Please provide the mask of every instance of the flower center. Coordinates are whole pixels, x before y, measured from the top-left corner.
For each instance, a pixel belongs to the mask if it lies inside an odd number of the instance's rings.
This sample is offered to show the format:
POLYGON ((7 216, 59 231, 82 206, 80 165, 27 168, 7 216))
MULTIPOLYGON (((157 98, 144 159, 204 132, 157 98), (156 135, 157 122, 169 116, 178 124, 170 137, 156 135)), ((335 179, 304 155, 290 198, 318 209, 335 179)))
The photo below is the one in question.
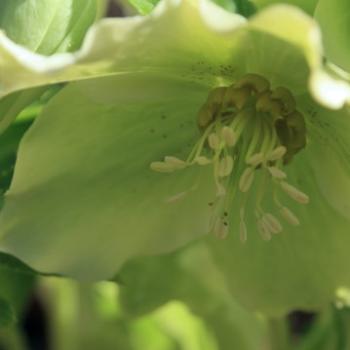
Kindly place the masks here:
MULTIPOLYGON (((291 225, 299 225, 299 220, 293 212, 281 203, 278 197, 278 192, 282 191, 295 201, 301 204, 306 204, 309 200, 308 196, 287 182, 287 176, 283 169, 306 144, 306 129, 303 116, 297 109, 296 102, 291 92, 284 87, 270 88, 270 83, 264 78, 255 74, 248 74, 231 86, 214 88, 209 94, 207 100, 198 113, 197 123, 201 132, 201 136, 185 161, 172 156, 166 156, 163 162, 154 162, 150 165, 152 170, 160 172, 171 172, 195 165, 212 167, 214 180, 216 185, 216 198, 209 204, 212 208, 211 225, 210 229, 218 238, 224 238, 228 234, 231 214, 230 208, 235 197, 240 193, 240 240, 245 243, 247 236, 247 227, 245 221, 245 213, 250 191, 256 177, 256 172, 261 172, 260 182, 255 193, 255 207, 254 211, 257 227, 263 239, 270 240, 272 235, 282 231, 282 226, 278 218, 272 214, 264 211, 262 204, 264 198, 267 194, 268 180, 272 186, 272 194, 274 203, 279 214, 291 225)), ((174 200, 180 198, 183 194, 179 194, 174 200)))

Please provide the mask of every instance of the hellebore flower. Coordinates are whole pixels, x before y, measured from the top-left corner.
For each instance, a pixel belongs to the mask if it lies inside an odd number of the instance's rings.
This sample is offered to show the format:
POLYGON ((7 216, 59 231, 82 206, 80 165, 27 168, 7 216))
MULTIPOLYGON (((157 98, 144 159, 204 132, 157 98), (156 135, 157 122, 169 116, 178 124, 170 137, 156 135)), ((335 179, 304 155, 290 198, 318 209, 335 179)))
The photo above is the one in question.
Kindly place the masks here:
POLYGON ((21 142, 13 181, 0 216, 1 249, 15 255, 39 271, 64 274, 82 279, 94 280, 112 277, 124 262, 133 257, 170 251, 202 236, 207 236, 207 241, 234 294, 248 306, 272 313, 281 313, 293 307, 313 308, 331 300, 337 286, 350 286, 350 274, 347 268, 350 218, 348 200, 350 195, 348 153, 349 114, 346 105, 350 95, 349 85, 324 69, 320 31, 315 21, 296 8, 284 5, 268 8, 247 21, 239 15, 231 14, 204 0, 165 0, 147 17, 104 20, 90 31, 81 50, 75 54, 56 55, 48 58, 30 53, 2 36, 0 40, 1 93, 58 81, 91 78, 70 84, 52 99, 21 142))

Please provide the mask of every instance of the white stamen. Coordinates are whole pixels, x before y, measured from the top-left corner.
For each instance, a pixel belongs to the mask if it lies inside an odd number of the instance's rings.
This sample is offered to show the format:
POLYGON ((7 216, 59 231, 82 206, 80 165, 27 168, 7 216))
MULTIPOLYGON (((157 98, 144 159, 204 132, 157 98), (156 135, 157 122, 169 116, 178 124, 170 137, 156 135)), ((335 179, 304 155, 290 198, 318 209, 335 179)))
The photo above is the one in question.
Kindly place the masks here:
POLYGON ((227 222, 226 222, 221 219, 217 219, 214 226, 214 234, 217 238, 221 239, 225 239, 227 237, 228 233, 228 226, 227 222))
POLYGON ((264 161, 264 157, 263 153, 257 153, 253 155, 248 159, 247 158, 246 163, 251 165, 255 167, 264 161))
POLYGON ((281 223, 279 221, 276 217, 269 213, 265 213, 262 219, 263 221, 272 233, 276 234, 281 232, 283 228, 282 227, 281 223))
POLYGON ((181 192, 175 195, 170 197, 165 200, 166 203, 173 203, 178 201, 184 198, 188 193, 188 191, 183 191, 185 192, 181 192))
POLYGON ((228 155, 229 156, 226 156, 220 160, 218 171, 218 175, 221 177, 225 177, 231 174, 233 167, 234 162, 232 157, 228 155))
POLYGON ((267 155, 267 160, 270 161, 275 161, 281 159, 285 154, 287 150, 286 147, 282 146, 279 146, 276 148, 267 155))
POLYGON ((307 204, 309 201, 309 197, 304 193, 299 190, 293 186, 284 181, 283 180, 280 184, 281 188, 293 199, 298 202, 302 204, 307 204))
POLYGON ((290 224, 294 226, 296 226, 300 225, 300 221, 299 220, 296 216, 292 211, 285 207, 283 207, 280 209, 280 213, 286 221, 290 224))
POLYGON ((173 165, 163 162, 155 161, 157 162, 153 162, 150 164, 150 168, 154 171, 164 173, 169 173, 174 171, 177 169, 174 169, 173 165))
POLYGON ((268 171, 270 172, 271 176, 277 179, 281 180, 286 178, 287 176, 285 172, 284 172, 280 169, 274 166, 270 167, 268 167, 268 171))
POLYGON ((222 138, 225 142, 227 146, 232 147, 236 144, 237 140, 237 136, 235 132, 232 129, 232 128, 226 126, 222 128, 221 132, 221 136, 222 138))
POLYGON ((252 184, 254 179, 254 175, 255 169, 251 167, 247 167, 244 171, 240 178, 239 183, 239 188, 241 192, 247 192, 250 188, 252 184))
POLYGON ((258 230, 263 240, 267 241, 271 240, 271 233, 269 229, 266 225, 262 220, 258 220, 257 225, 258 230))
POLYGON ((212 148, 214 150, 218 150, 220 147, 220 140, 217 134, 215 133, 211 133, 208 138, 208 142, 211 149, 212 148))
POLYGON ((173 166, 175 170, 176 169, 180 169, 179 170, 183 169, 187 167, 187 163, 184 161, 178 158, 171 156, 166 156, 165 159, 165 163, 166 163, 173 166))
POLYGON ((204 166, 210 164, 211 162, 211 160, 204 156, 200 156, 196 158, 195 161, 198 165, 204 166))

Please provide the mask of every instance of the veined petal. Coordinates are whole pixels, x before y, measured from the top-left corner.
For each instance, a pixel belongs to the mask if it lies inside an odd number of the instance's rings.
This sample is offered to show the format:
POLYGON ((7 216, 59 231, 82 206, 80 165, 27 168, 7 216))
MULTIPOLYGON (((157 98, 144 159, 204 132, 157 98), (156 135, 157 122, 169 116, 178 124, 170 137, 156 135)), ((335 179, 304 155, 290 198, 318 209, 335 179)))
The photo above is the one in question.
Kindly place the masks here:
POLYGON ((82 279, 96 280, 111 277, 124 261, 134 256, 168 251, 208 232, 209 208, 208 203, 213 196, 214 184, 208 187, 207 176, 201 167, 185 170, 175 174, 158 174, 150 169, 150 164, 168 154, 185 158, 199 135, 194 117, 208 90, 202 85, 143 74, 134 75, 128 74, 71 84, 50 101, 47 107, 24 138, 20 147, 17 166, 11 188, 6 196, 6 204, 1 217, 2 249, 11 252, 37 270, 65 274, 82 279), (184 192, 179 200, 169 202, 169 198, 184 192))

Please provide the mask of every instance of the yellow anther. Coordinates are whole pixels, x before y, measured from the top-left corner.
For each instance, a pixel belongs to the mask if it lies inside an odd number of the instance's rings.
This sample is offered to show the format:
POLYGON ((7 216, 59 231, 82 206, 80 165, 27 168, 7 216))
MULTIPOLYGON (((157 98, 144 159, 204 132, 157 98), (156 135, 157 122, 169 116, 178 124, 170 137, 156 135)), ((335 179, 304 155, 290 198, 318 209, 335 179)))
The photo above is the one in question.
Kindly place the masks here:
POLYGON ((237 136, 233 130, 232 129, 232 128, 226 126, 222 128, 221 133, 221 138, 223 139, 227 146, 232 147, 236 144, 237 140, 237 136))
POLYGON ((280 159, 285 155, 287 150, 286 147, 282 146, 278 146, 267 155, 267 160, 270 161, 275 161, 280 159))
POLYGON ((286 182, 282 181, 280 184, 281 188, 293 199, 299 203, 303 204, 307 204, 309 201, 309 197, 304 193, 299 190, 286 182))
POLYGON ((175 171, 174 167, 170 164, 164 162, 154 161, 156 162, 152 162, 150 165, 151 170, 158 172, 165 173, 169 173, 175 171))
POLYGON ((270 172, 271 176, 277 179, 282 180, 280 179, 285 179, 287 176, 285 172, 284 172, 280 169, 274 166, 270 167, 268 167, 268 171, 270 172))
POLYGON ((254 176, 255 170, 253 167, 247 167, 244 171, 240 178, 239 183, 239 188, 242 193, 247 192, 250 188, 254 180, 254 176))
POLYGON ((219 164, 218 175, 221 177, 226 177, 232 173, 234 161, 233 158, 230 156, 225 156, 225 157, 221 159, 219 164))
POLYGON ((269 213, 265 213, 262 218, 263 223, 264 223, 271 233, 277 234, 281 232, 282 230, 282 226, 279 221, 276 217, 269 213))
POLYGON ((280 213, 286 221, 290 224, 294 226, 298 226, 300 223, 299 219, 296 216, 291 210, 285 207, 281 207, 280 209, 280 213))
POLYGON ((261 93, 266 91, 270 89, 270 84, 268 80, 267 80, 261 76, 256 74, 246 74, 243 78, 239 80, 236 84, 237 87, 247 87, 252 89, 257 93, 261 93))
POLYGON ((184 161, 178 158, 171 156, 166 156, 165 159, 165 163, 169 164, 169 165, 173 166, 174 169, 178 170, 185 169, 183 168, 187 167, 187 163, 184 161))
POLYGON ((264 161, 264 154, 260 152, 253 155, 249 158, 246 161, 246 163, 253 166, 254 167, 258 166, 258 165, 264 161))
POLYGON ((211 149, 216 150, 218 150, 220 147, 220 140, 217 134, 215 133, 211 133, 208 138, 208 143, 211 149))
POLYGON ((204 166, 210 164, 212 161, 206 157, 204 156, 200 156, 196 158, 195 161, 198 165, 204 166))
POLYGON ((293 96, 289 90, 283 87, 276 87, 278 88, 274 89, 271 95, 272 99, 281 101, 282 106, 282 110, 285 115, 293 112, 296 108, 296 102, 293 96))
POLYGON ((265 223, 261 220, 258 220, 257 225, 258 230, 263 240, 267 241, 271 240, 271 233, 269 229, 265 223))

